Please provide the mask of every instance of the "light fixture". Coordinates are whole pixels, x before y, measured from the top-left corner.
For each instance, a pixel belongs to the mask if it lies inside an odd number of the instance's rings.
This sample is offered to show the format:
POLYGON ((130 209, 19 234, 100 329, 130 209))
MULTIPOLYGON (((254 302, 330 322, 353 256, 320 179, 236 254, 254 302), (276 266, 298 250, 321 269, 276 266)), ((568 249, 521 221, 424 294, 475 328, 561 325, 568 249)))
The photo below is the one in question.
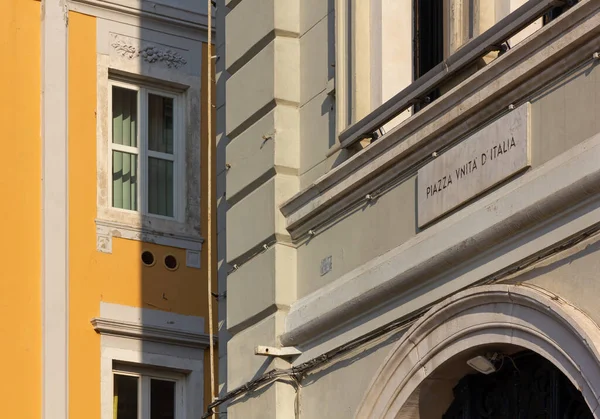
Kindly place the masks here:
POLYGON ((479 372, 487 375, 496 371, 496 368, 491 360, 484 356, 477 356, 472 358, 467 361, 467 364, 474 369, 479 372))

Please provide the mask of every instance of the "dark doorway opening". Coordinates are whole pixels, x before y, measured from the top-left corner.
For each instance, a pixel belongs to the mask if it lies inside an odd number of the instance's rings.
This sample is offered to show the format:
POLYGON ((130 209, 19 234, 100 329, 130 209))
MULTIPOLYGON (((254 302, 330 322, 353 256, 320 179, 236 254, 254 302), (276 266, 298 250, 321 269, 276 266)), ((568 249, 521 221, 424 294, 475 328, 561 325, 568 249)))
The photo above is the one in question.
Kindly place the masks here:
POLYGON ((513 355, 504 357, 498 367, 497 371, 488 375, 480 374, 470 374, 463 377, 453 389, 454 399, 442 419, 568 419, 589 419, 594 418, 582 395, 562 373, 548 360, 530 351, 524 351, 513 355))

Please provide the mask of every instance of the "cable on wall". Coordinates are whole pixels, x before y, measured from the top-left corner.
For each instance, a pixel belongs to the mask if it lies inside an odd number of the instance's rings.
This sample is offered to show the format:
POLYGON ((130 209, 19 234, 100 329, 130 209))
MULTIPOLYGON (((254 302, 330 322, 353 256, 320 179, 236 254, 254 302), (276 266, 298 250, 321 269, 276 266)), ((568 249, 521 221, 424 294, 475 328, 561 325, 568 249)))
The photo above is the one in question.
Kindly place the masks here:
MULTIPOLYGON (((440 301, 435 301, 412 313, 410 317, 402 318, 353 340, 341 346, 297 366, 287 369, 274 369, 238 387, 227 393, 221 398, 215 398, 201 419, 206 419, 215 414, 214 409, 226 402, 258 389, 274 382, 285 382, 292 385, 298 389, 304 376, 312 370, 329 363, 340 356, 382 337, 389 333, 409 328, 426 312, 440 301)), ((456 291, 457 293, 469 288, 498 282, 539 262, 575 246, 585 240, 600 233, 600 222, 558 243, 554 246, 508 267, 475 283, 468 287, 456 291)))
MULTIPOLYGON (((213 191, 212 184, 212 173, 213 165, 212 150, 213 146, 212 135, 212 93, 213 73, 212 21, 213 0, 207 0, 207 20, 208 34, 207 47, 209 50, 207 64, 207 134, 208 138, 207 157, 207 220, 207 257, 208 261, 207 280, 208 313, 209 333, 209 344, 210 384, 211 404, 216 399, 215 386, 215 361, 214 346, 213 313, 212 301, 213 297, 212 287, 213 273, 213 261, 212 254, 213 250, 212 223, 212 195, 213 191)), ((214 417, 214 411, 210 410, 211 414, 205 417, 214 417)))

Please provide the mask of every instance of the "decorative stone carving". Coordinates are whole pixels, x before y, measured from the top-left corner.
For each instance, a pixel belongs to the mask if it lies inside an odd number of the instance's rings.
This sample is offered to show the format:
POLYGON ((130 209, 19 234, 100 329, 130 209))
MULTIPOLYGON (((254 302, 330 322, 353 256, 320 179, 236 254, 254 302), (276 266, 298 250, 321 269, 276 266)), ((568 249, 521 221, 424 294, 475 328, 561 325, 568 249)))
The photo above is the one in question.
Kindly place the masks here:
POLYGON ((104 253, 112 254, 112 235, 110 234, 104 234, 98 233, 97 236, 97 251, 104 253))
POLYGON ((200 269, 201 267, 201 262, 200 251, 194 250, 186 250, 186 266, 189 267, 200 269))
POLYGON ((170 68, 179 68, 187 64, 187 61, 177 52, 169 48, 162 49, 162 48, 152 45, 148 45, 143 47, 137 46, 123 39, 117 38, 111 43, 111 45, 119 55, 128 59, 133 59, 141 56, 143 60, 149 63, 162 62, 170 68))

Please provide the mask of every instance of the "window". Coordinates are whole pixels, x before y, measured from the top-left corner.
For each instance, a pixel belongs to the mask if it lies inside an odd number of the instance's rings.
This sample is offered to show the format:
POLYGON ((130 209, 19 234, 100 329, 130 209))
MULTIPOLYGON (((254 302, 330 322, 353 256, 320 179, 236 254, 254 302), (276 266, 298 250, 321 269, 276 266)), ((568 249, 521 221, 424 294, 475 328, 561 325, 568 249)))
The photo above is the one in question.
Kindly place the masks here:
POLYGON ((181 164, 184 145, 181 139, 180 124, 182 112, 179 108, 180 98, 175 94, 143 87, 112 81, 110 88, 111 116, 111 130, 109 152, 111 161, 110 186, 111 206, 117 209, 170 218, 182 218, 179 214, 182 205, 178 186, 182 177, 181 164))
POLYGON ((568 9, 573 6, 577 4, 579 0, 566 0, 563 4, 554 7, 548 12, 544 15, 543 20, 544 26, 557 18, 568 9))
POLYGON ((183 383, 185 376, 176 373, 147 370, 125 366, 119 366, 113 370, 113 419, 182 419, 184 406, 183 383))
POLYGON ((184 315, 161 311, 100 302, 100 316, 92 319, 91 324, 100 336, 100 375, 101 419, 198 419, 203 414, 205 373, 203 355, 211 340, 203 330, 204 321, 203 317, 184 315))
MULTIPOLYGON (((415 3, 415 17, 416 21, 415 28, 414 74, 415 79, 420 78, 437 65, 444 60, 444 35, 443 29, 444 25, 443 4, 443 0, 417 0, 415 3)), ((439 88, 429 92, 426 96, 427 99, 414 105, 414 111, 417 112, 427 105, 431 101, 436 100, 440 95, 439 88)))
POLYGON ((443 48, 444 44, 443 29, 443 5, 442 0, 417 0, 415 3, 415 17, 416 21, 415 30, 415 78, 419 78, 433 68, 443 60, 443 48))

